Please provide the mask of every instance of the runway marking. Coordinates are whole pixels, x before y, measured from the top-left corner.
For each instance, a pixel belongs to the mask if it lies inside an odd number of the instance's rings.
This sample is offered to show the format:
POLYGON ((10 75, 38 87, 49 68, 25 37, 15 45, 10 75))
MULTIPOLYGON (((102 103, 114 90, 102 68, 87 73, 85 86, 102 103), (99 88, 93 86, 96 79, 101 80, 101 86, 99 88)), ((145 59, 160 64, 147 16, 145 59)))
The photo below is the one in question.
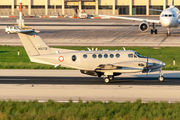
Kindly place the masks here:
MULTIPOLYGON (((56 101, 54 102, 63 103, 68 103, 71 101, 56 101)), ((39 103, 44 103, 49 101, 43 100, 38 100, 39 103)), ((27 101, 25 102, 33 101, 31 100, 19 100, 19 102, 22 102, 27 101)), ((119 103, 124 103, 128 101, 126 101, 113 101, 119 103)), ((103 104, 104 103, 108 103, 112 100, 108 101, 102 101, 100 100, 103 104)), ((84 103, 93 101, 94 100, 90 100, 88 101, 81 101, 84 103)), ((167 103, 171 104, 172 103, 177 103, 175 102, 168 101, 167 103)), ((72 101, 72 103, 79 103, 79 101, 72 101)), ((141 103, 150 103, 146 101, 145 101, 141 101, 141 103)), ((137 101, 130 101, 130 103, 134 103, 137 101)), ((154 102, 156 103, 160 103, 162 101, 156 101, 158 102, 154 102)), ((7 102, 10 100, 6 100, 7 102)), ((98 100, 98 101, 99 101, 99 100, 98 100)))
MULTIPOLYGON (((161 42, 158 46, 158 47, 169 37, 171 36, 166 36, 161 42)), ((170 34, 171 34, 176 30, 178 30, 176 29, 180 26, 177 27, 173 30, 172 31, 170 34)))
MULTIPOLYGON (((124 34, 118 37, 111 41, 112 42, 114 42, 120 38, 122 38, 128 34, 132 32, 136 29, 138 28, 136 27, 130 31, 126 32, 127 31, 124 31, 124 34)), ((130 30, 129 29, 129 28, 133 27, 138 24, 136 23, 134 24, 130 27, 124 30, 130 30)))
POLYGON ((29 80, 27 79, 0 79, 0 81, 3 80, 23 80, 21 81, 29 80))

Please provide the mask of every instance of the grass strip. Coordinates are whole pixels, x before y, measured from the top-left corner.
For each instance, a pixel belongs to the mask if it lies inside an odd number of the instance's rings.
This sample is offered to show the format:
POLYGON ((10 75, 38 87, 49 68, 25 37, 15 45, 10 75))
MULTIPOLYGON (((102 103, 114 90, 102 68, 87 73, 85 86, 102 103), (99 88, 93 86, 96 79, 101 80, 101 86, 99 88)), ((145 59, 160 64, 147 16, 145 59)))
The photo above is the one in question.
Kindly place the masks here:
POLYGON ((160 102, 158 103, 154 102, 142 103, 141 99, 136 101, 137 102, 132 103, 128 101, 123 103, 112 102, 112 101, 105 103, 98 101, 92 101, 83 103, 80 99, 78 103, 73 103, 71 100, 67 103, 62 103, 54 102, 53 100, 49 100, 49 101, 44 103, 40 103, 37 101, 22 102, 14 101, 0 101, 0 120, 20 120, 18 119, 25 120, 79 120, 113 120, 111 119, 118 120, 172 120, 179 119, 180 117, 180 103, 177 102, 175 103, 160 102))
MULTIPOLYGON (((40 64, 38 63, 31 63, 23 47, 5 46, 0 46, 0 69, 69 69, 60 67, 54 68, 54 66, 40 64), (17 54, 18 50, 20 51, 20 55, 17 54)), ((134 50, 141 54, 141 55, 146 56, 148 55, 149 57, 151 54, 151 57, 162 61, 166 63, 166 67, 163 68, 163 70, 180 70, 180 54, 179 56, 180 47, 163 47, 159 48, 143 47, 126 47, 126 50, 134 50), (173 65, 173 59, 177 60, 176 61, 176 65, 173 65)), ((98 50, 108 49, 111 50, 122 50, 122 47, 98 47, 98 50)), ((58 47, 61 48, 67 49, 82 50, 87 50, 87 47, 58 47)), ((95 46, 94 48, 96 48, 95 46)))

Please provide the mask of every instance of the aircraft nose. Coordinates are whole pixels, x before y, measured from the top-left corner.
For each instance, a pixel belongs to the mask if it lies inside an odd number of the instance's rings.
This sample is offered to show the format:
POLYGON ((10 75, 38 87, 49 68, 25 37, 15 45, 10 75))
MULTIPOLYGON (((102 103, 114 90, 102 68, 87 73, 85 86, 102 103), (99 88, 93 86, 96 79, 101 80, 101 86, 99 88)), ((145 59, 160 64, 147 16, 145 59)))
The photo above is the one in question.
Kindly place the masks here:
POLYGON ((171 25, 171 20, 169 19, 165 19, 167 20, 163 20, 163 26, 166 27, 170 27, 171 25))
POLYGON ((166 66, 167 65, 163 62, 161 63, 162 67, 166 66))

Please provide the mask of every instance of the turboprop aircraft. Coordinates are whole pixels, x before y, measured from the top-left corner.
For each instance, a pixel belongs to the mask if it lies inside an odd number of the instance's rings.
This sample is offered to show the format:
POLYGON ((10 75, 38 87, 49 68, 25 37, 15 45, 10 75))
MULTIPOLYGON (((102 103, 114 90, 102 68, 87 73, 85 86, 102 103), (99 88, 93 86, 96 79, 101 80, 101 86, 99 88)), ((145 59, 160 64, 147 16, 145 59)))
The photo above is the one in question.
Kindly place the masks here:
POLYGON ((129 20, 138 21, 142 21, 139 25, 139 30, 142 32, 147 32, 149 28, 149 24, 147 23, 152 23, 152 28, 154 29, 151 29, 151 34, 153 34, 153 31, 156 35, 157 33, 156 24, 161 24, 162 27, 167 28, 168 32, 167 31, 167 36, 170 36, 171 35, 170 30, 170 28, 177 27, 179 26, 180 22, 180 20, 178 18, 180 14, 178 13, 180 13, 178 8, 174 6, 174 0, 172 0, 172 6, 171 6, 165 10, 161 10, 149 9, 152 10, 157 11, 161 11, 160 18, 160 20, 154 20, 142 18, 134 18, 128 17, 114 16, 104 15, 100 15, 98 16, 104 17, 108 17, 122 19, 129 20))
POLYGON ((160 75, 158 79, 160 81, 164 81, 164 79, 163 75, 161 71, 161 68, 165 66, 165 63, 161 61, 155 59, 142 56, 135 51, 131 50, 106 50, 98 51, 100 50, 94 51, 82 51, 63 49, 54 48, 50 48, 41 38, 38 33, 34 30, 35 31, 31 31, 23 32, 19 31, 18 34, 31 62, 33 62, 52 65, 57 66, 61 66, 71 68, 80 69, 81 73, 99 77, 104 76, 104 79, 105 83, 108 83, 115 78, 113 77, 116 76, 123 74, 121 73, 132 73, 139 72, 146 73, 158 71, 160 72, 160 75))

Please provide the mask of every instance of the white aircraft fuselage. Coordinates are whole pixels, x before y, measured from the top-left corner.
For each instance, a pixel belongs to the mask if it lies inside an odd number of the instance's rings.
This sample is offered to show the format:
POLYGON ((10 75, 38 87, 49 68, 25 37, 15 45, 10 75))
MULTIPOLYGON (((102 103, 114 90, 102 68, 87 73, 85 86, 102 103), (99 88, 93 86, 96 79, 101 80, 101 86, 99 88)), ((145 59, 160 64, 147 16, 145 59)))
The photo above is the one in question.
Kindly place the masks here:
POLYGON ((173 6, 170 6, 169 8, 163 11, 162 12, 160 15, 160 20, 161 26, 166 28, 169 29, 173 27, 178 27, 179 26, 179 22, 178 18, 180 14, 179 13, 179 9, 173 6))
POLYGON ((131 17, 117 16, 104 15, 100 15, 98 16, 104 17, 108 17, 120 19, 129 20, 137 21, 141 21, 141 23, 139 25, 139 30, 142 32, 147 32, 149 29, 149 23, 152 23, 153 27, 152 25, 151 34, 155 33, 156 35, 157 33, 156 24, 162 24, 160 25, 168 30, 167 34, 168 36, 172 33, 170 33, 170 28, 177 27, 178 27, 180 23, 179 16, 180 15, 179 10, 178 8, 174 6, 174 0, 172 5, 173 6, 171 6, 165 10, 161 10, 149 9, 150 10, 157 11, 161 11, 160 17, 159 18, 161 19, 157 20, 142 18, 135 18, 131 17))

